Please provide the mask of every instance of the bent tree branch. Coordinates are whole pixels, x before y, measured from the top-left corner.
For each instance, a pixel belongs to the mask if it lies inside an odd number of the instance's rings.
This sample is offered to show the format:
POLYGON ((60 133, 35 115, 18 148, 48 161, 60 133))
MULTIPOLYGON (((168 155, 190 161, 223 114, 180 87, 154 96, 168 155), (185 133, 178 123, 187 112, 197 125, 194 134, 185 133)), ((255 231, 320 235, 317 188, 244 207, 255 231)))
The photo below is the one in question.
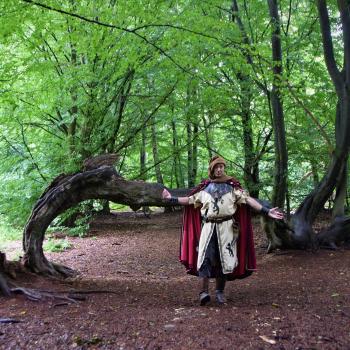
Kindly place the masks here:
MULTIPOLYGON (((92 199, 104 199, 129 206, 135 210, 143 206, 165 206, 170 205, 162 200, 161 195, 164 186, 156 183, 148 183, 141 181, 127 181, 118 174, 113 167, 106 166, 100 168, 78 173, 71 175, 61 175, 55 179, 38 200, 33 209, 24 231, 23 242, 24 255, 23 260, 24 265, 34 272, 46 275, 52 275, 68 277, 74 275, 74 271, 69 268, 49 262, 44 255, 42 247, 46 230, 50 224, 59 214, 85 200, 92 199)), ((176 191, 170 191, 175 195, 186 195, 187 191, 180 193, 176 193, 176 191)))
MULTIPOLYGON (((102 167, 69 175, 62 174, 55 179, 41 196, 33 208, 32 213, 25 227, 23 238, 24 257, 22 259, 23 265, 36 273, 61 277, 73 276, 76 272, 67 267, 56 264, 47 260, 43 251, 43 243, 46 230, 50 224, 59 214, 85 200, 92 199, 103 199, 130 206, 134 211, 143 206, 171 206, 170 202, 165 202, 161 196, 164 186, 157 183, 149 183, 141 181, 129 181, 121 177, 112 166, 103 166, 102 167)), ((327 232, 322 233, 322 244, 328 244, 334 242, 336 245, 340 241, 347 241, 348 237, 341 228, 345 225, 349 227, 349 220, 330 228, 330 237, 327 232)), ((279 236, 286 243, 286 247, 293 248, 298 248, 298 242, 293 231, 286 232, 285 222, 275 222, 278 228, 284 233, 286 237, 279 236)), ((173 196, 187 196, 191 189, 170 190, 173 196)))

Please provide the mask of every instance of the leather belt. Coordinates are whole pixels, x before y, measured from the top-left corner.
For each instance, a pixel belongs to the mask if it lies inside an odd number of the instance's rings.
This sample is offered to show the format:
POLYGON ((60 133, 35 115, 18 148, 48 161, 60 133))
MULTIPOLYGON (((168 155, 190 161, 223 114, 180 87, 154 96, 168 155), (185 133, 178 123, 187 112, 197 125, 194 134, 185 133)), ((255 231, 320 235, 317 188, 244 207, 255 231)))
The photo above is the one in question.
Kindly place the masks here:
POLYGON ((209 223, 209 222, 212 223, 220 223, 231 220, 234 220, 232 216, 225 216, 227 217, 213 218, 206 218, 204 221, 204 222, 209 223))

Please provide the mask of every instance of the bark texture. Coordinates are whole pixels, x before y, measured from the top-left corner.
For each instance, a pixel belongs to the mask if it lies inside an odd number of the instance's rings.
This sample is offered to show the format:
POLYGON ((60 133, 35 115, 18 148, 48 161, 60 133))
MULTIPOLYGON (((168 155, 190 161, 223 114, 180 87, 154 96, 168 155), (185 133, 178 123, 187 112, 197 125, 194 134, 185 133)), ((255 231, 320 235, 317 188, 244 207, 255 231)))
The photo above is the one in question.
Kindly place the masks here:
MULTIPOLYGON (((124 179, 117 173, 113 167, 106 166, 100 168, 77 173, 72 175, 61 175, 56 178, 46 190, 36 203, 33 209, 30 217, 25 227, 23 238, 23 248, 25 253, 23 259, 24 265, 34 272, 47 275, 63 276, 65 277, 74 275, 74 271, 69 268, 49 262, 44 255, 42 246, 46 230, 50 224, 59 214, 85 200, 92 199, 103 199, 122 204, 129 205, 132 209, 136 210, 143 206, 153 205, 154 206, 169 206, 169 203, 164 202, 161 198, 161 194, 164 187, 159 184, 140 181, 128 181, 124 179)), ((188 192, 174 191, 170 191, 175 195, 184 195, 188 192)))
MULTIPOLYGON (((259 198, 259 158, 254 146, 253 137, 253 130, 252 123, 253 125, 251 104, 253 99, 254 92, 253 91, 253 86, 254 82, 250 75, 246 74, 243 69, 236 74, 240 87, 240 113, 243 131, 244 159, 244 181, 251 196, 255 198, 259 198)), ((240 31, 244 45, 241 49, 242 54, 245 58, 248 64, 253 67, 253 60, 251 56, 250 51, 243 48, 252 46, 251 40, 248 36, 240 15, 237 1, 233 0, 231 5, 232 15, 232 21, 236 23, 240 31)))
MULTIPOLYGON (((346 188, 346 180, 344 176, 347 172, 347 163, 350 145, 350 121, 349 117, 350 109, 350 25, 349 2, 343 1, 338 1, 338 7, 342 25, 344 45, 344 62, 343 69, 339 70, 334 54, 329 17, 326 0, 318 0, 317 4, 323 44, 325 62, 331 79, 338 97, 335 128, 335 136, 336 146, 330 160, 328 168, 325 174, 314 191, 310 193, 299 207, 293 219, 296 235, 300 241, 305 243, 313 240, 311 225, 322 208, 335 189, 344 199, 344 188, 346 188)), ((346 221, 342 221, 342 225, 338 220, 337 227, 343 225, 346 230, 346 221)), ((337 213, 343 213, 339 209, 340 205, 338 200, 337 205, 337 213)))
POLYGON ((288 157, 285 132, 284 116, 283 109, 281 89, 282 75, 282 51, 281 38, 280 19, 278 11, 278 4, 277 0, 268 0, 269 11, 272 24, 272 36, 271 40, 272 46, 273 74, 273 85, 271 93, 271 98, 273 117, 273 123, 275 146, 275 180, 273 192, 273 205, 283 208, 285 203, 287 189, 288 157))
MULTIPOLYGON (((282 234, 276 231, 279 241, 274 240, 272 248, 288 246, 291 240, 293 248, 311 248, 324 247, 335 248, 340 244, 348 241, 350 233, 349 228, 349 219, 343 216, 344 211, 345 191, 347 187, 347 167, 350 145, 350 65, 350 1, 338 0, 338 8, 342 26, 343 40, 343 52, 344 58, 343 67, 339 69, 335 58, 330 21, 326 0, 318 0, 317 3, 325 61, 329 75, 332 80, 338 99, 337 103, 335 129, 335 148, 331 156, 327 170, 312 192, 304 199, 291 219, 289 226, 289 233, 286 240, 286 231, 282 234), (312 226, 317 216, 323 209, 325 204, 335 190, 337 192, 333 223, 327 229, 316 235, 312 226)), ((274 4, 276 0, 269 0, 269 5, 274 4)))
MULTIPOLYGON (((99 168, 68 175, 62 174, 53 181, 36 203, 24 230, 23 241, 24 256, 22 260, 23 266, 36 273, 61 277, 73 276, 76 272, 67 267, 53 263, 47 260, 43 251, 43 243, 46 230, 50 224, 59 214, 85 200, 92 199, 103 199, 130 206, 134 210, 147 206, 174 206, 160 197, 164 187, 160 184, 141 181, 127 181, 118 174, 113 167, 104 166, 99 168)), ((350 225, 349 219, 339 218, 337 223, 319 235, 319 245, 323 246, 327 245, 333 248, 339 243, 348 241, 348 234, 350 225), (342 228, 347 228, 346 233, 342 228)), ((276 233, 279 241, 274 243, 278 244, 282 241, 286 247, 292 248, 301 247, 296 244, 295 231, 286 222, 265 220, 265 231, 276 233)), ((187 196, 191 189, 169 190, 173 196, 187 196)), ((1 292, 6 295, 7 288, 0 275, 0 284, 1 292)), ((0 272, 4 272, 4 267, 0 272)))

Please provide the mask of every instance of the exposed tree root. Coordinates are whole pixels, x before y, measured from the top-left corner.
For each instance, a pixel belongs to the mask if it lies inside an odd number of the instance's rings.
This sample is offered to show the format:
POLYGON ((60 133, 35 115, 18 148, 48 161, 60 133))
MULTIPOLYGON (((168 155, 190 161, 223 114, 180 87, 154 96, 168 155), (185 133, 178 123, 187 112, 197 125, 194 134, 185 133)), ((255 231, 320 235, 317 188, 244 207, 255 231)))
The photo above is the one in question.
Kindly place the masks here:
POLYGON ((51 293, 41 292, 40 291, 28 288, 18 287, 14 287, 16 288, 11 288, 11 293, 16 294, 22 294, 28 298, 29 300, 36 301, 41 301, 45 299, 45 298, 52 299, 60 299, 74 303, 76 303, 76 301, 72 298, 51 293))
POLYGON ((83 295, 90 294, 97 294, 104 293, 117 294, 116 292, 108 290, 77 290, 71 289, 62 291, 40 290, 30 288, 20 287, 15 285, 11 282, 6 281, 7 291, 7 296, 9 297, 18 294, 22 294, 28 299, 32 301, 43 301, 47 299, 61 300, 65 302, 54 306, 66 305, 70 303, 77 303, 77 301, 83 301, 87 298, 83 295))
POLYGON ((43 254, 39 254, 36 255, 32 255, 29 257, 25 254, 22 260, 23 265, 29 270, 35 273, 43 276, 60 278, 64 278, 73 277, 77 275, 76 271, 66 266, 51 262, 46 259, 43 254))
MULTIPOLYGON (((67 296, 63 296, 61 292, 49 292, 16 286, 9 278, 15 279, 18 272, 28 272, 24 264, 17 262, 8 261, 4 253, 0 252, 0 295, 8 297, 18 294, 23 294, 28 299, 34 301, 40 301, 46 298, 63 300, 76 303, 76 299, 82 300, 81 298, 70 291, 71 294, 67 296)), ((67 277, 76 274, 75 271, 67 267, 49 262, 45 259, 40 261, 40 273, 45 274, 49 276, 67 277)))
POLYGON ((334 219, 332 225, 318 233, 316 237, 316 241, 319 247, 333 250, 337 250, 340 246, 344 245, 348 245, 350 242, 350 217, 340 216, 334 219))
POLYGON ((0 318, 0 323, 19 323, 23 321, 11 318, 0 318))
MULTIPOLYGON (((43 301, 47 299, 59 300, 64 302, 54 306, 66 305, 70 303, 78 303, 76 302, 86 300, 84 294, 107 293, 115 293, 114 291, 104 290, 77 290, 71 289, 63 291, 56 291, 40 290, 22 287, 16 285, 10 280, 10 276, 13 280, 16 276, 16 272, 28 272, 24 265, 19 262, 15 262, 7 261, 5 254, 0 252, 0 295, 10 297, 14 295, 21 294, 31 301, 43 301)), ((41 261, 40 273, 49 276, 56 276, 63 277, 72 276, 76 274, 75 271, 62 265, 52 263, 47 261, 41 261)), ((9 319, 3 319, 3 323, 16 322, 9 319)))
MULTIPOLYGON (((38 290, 29 288, 17 287, 10 288, 11 294, 21 294, 30 300, 35 301, 42 301, 46 299, 62 300, 64 305, 71 303, 77 303, 77 301, 82 301, 86 300, 85 294, 92 294, 107 293, 116 294, 116 292, 107 290, 78 290, 58 291, 38 290)), ((58 304, 54 306, 62 306, 58 304)))

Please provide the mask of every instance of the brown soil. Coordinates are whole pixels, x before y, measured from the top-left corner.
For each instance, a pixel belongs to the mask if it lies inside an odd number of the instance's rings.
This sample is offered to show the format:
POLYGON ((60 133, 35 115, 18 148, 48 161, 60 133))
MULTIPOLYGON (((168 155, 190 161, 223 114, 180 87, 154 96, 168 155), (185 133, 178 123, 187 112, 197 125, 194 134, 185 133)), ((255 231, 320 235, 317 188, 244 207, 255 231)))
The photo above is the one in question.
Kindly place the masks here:
POLYGON ((213 302, 204 307, 198 305, 198 281, 196 277, 186 275, 184 269, 177 261, 180 224, 181 220, 180 213, 153 214, 149 220, 141 214, 126 213, 95 218, 88 238, 69 238, 74 248, 61 253, 46 254, 52 260, 66 265, 79 271, 79 277, 70 281, 58 281, 31 275, 18 276, 17 284, 42 290, 108 290, 115 293, 98 293, 85 295, 88 299, 74 303, 48 299, 40 302, 32 302, 19 295, 10 299, 0 298, 0 318, 13 318, 22 322, 9 324, 0 324, 0 349, 229 349, 350 349, 350 250, 308 252, 300 251, 288 251, 266 255, 263 247, 264 238, 256 221, 255 229, 258 265, 258 271, 246 279, 228 283, 226 292, 228 303, 219 307, 213 302))

